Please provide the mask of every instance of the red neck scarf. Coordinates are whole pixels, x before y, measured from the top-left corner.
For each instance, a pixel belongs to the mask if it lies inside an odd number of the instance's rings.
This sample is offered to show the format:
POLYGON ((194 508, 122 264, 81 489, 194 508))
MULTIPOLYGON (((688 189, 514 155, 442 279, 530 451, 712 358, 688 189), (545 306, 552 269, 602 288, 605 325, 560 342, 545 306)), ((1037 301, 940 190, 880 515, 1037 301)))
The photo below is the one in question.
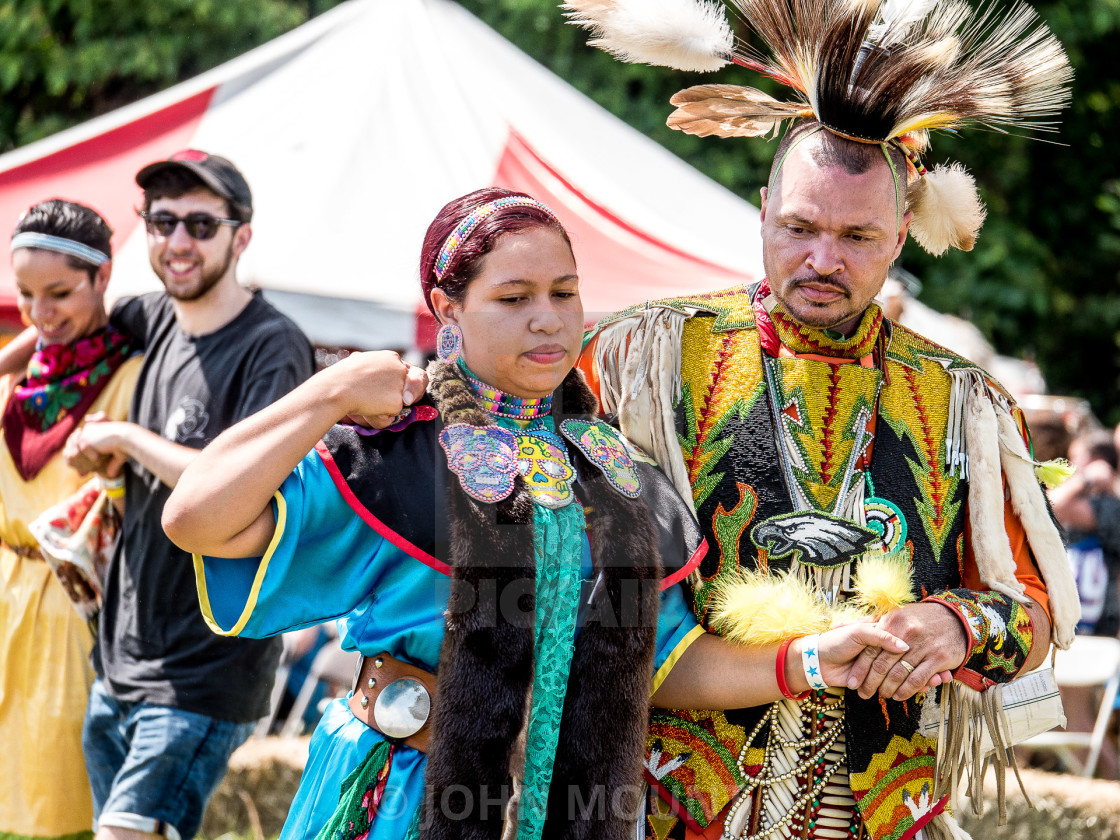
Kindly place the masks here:
POLYGON ((131 338, 110 326, 71 344, 38 346, 29 364, 26 378, 14 389, 5 406, 2 418, 4 440, 20 475, 26 481, 32 479, 62 449, 66 440, 117 370, 132 354, 131 338))

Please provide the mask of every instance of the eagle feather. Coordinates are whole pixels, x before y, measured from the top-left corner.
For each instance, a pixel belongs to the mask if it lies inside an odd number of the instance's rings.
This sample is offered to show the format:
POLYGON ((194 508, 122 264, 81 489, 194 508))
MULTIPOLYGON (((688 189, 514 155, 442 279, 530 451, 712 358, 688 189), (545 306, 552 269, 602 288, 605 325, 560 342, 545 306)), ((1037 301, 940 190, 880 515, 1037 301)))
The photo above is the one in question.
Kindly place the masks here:
POLYGON ((761 136, 778 129, 782 121, 811 113, 806 105, 779 101, 756 89, 724 84, 707 84, 688 88, 675 94, 669 101, 678 108, 666 119, 669 127, 699 136, 761 136))

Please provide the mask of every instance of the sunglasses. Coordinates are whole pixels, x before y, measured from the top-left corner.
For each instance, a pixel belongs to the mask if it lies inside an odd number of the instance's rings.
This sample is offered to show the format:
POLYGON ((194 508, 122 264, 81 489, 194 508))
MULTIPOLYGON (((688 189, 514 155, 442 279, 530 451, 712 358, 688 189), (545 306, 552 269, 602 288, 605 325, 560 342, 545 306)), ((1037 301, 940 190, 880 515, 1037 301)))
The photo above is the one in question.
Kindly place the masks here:
POLYGON ((238 220, 218 218, 206 213, 191 213, 184 217, 164 212, 150 213, 142 211, 138 214, 144 219, 148 233, 164 238, 170 237, 181 222, 184 224, 186 231, 191 238, 198 240, 208 240, 214 237, 221 226, 239 227, 244 223, 238 220))

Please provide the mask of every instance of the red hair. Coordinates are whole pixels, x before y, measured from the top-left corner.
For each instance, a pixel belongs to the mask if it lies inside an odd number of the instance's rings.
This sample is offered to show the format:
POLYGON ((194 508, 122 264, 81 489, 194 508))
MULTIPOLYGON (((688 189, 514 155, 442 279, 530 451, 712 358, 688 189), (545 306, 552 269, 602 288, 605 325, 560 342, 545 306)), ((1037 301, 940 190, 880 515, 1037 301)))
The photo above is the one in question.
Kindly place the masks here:
POLYGON ((453 302, 460 303, 470 282, 477 276, 483 258, 494 249, 502 236, 542 227, 554 230, 561 235, 571 249, 571 241, 557 218, 539 207, 527 205, 510 206, 493 213, 484 219, 455 250, 440 280, 436 278, 434 268, 439 253, 447 239, 460 223, 476 209, 501 198, 517 197, 532 198, 524 193, 496 187, 477 190, 454 200, 444 206, 429 226, 424 238, 420 261, 420 281, 425 302, 434 315, 435 311, 431 301, 431 291, 437 287, 443 290, 453 302))

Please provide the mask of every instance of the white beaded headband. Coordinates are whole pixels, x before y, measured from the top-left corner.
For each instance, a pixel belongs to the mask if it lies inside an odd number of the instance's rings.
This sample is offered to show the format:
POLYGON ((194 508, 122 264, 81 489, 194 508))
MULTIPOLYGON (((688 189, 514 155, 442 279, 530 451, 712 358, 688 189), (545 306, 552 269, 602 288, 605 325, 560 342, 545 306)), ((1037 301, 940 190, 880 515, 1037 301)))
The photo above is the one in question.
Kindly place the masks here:
POLYGON ((70 239, 37 232, 22 232, 13 237, 11 241, 11 250, 14 251, 19 248, 38 248, 63 254, 77 258, 98 267, 109 261, 110 257, 104 253, 85 244, 70 239))

